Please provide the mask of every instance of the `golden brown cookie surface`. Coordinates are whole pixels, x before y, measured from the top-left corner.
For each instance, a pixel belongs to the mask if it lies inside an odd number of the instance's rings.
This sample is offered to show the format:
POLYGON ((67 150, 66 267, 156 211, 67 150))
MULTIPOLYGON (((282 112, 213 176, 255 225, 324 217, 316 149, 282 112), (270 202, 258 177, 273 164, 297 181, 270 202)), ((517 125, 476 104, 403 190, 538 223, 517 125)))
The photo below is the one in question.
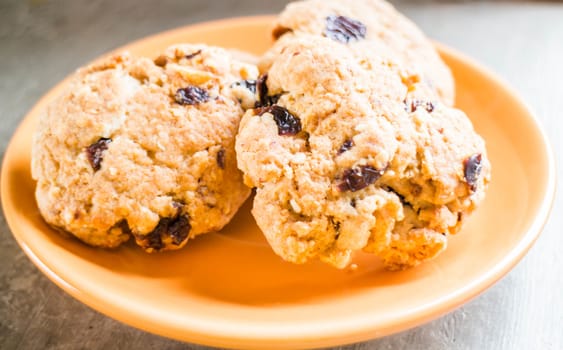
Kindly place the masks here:
POLYGON ((202 45, 176 45, 155 60, 133 57, 127 54, 118 55, 79 71, 65 92, 54 102, 40 119, 40 126, 34 138, 32 166, 33 177, 37 180, 36 198, 42 215, 50 225, 71 233, 92 246, 115 247, 132 236, 147 252, 180 248, 191 238, 200 234, 221 229, 233 216, 250 192, 242 182, 242 177, 236 166, 234 140, 243 110, 231 87, 234 82, 258 77, 256 67, 233 59, 226 50, 202 45))
MULTIPOLYGON (((453 104, 455 92, 454 82, 448 67, 441 60, 433 45, 419 29, 411 21, 394 9, 392 5, 382 0, 356 0, 352 1, 332 0, 307 0, 290 3, 277 19, 273 31, 274 38, 281 38, 306 34, 321 35, 346 45, 347 49, 362 57, 373 55, 385 60, 389 64, 393 65, 395 69, 400 70, 405 79, 409 80, 413 83, 425 84, 435 91, 443 102, 449 105, 453 104)), ((261 69, 266 71, 269 59, 265 59, 262 63, 261 69)))
POLYGON ((242 120, 236 146, 239 167, 244 173, 246 184, 257 188, 253 214, 275 252, 286 260, 297 263, 320 259, 338 267, 347 266, 354 251, 362 250, 374 253, 382 257, 388 268, 397 269, 413 266, 434 257, 446 247, 448 235, 456 233, 467 215, 472 212, 483 197, 490 172, 484 142, 474 131, 470 121, 463 113, 442 103, 436 93, 405 81, 398 71, 389 67, 385 59, 360 60, 344 45, 326 37, 302 34, 284 40, 284 47, 275 47, 262 90, 269 96, 260 98, 263 106, 247 112, 242 120))

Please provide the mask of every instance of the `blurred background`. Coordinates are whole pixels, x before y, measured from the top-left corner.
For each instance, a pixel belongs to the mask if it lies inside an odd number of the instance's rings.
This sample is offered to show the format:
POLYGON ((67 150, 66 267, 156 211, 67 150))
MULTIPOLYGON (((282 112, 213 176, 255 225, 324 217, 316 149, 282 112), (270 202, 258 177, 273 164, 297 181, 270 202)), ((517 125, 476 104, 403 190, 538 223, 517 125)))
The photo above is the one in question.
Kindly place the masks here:
MULTIPOLYGON (((212 19, 280 12, 287 2, 274 0, 204 0, 120 0, 0 0, 0 153, 2 157, 12 134, 24 115, 47 90, 77 68, 104 53, 139 38, 162 31, 212 19)), ((561 165, 563 151, 561 112, 563 107, 561 83, 563 76, 563 5, 556 1, 417 1, 397 0, 391 2, 415 22, 431 37, 463 52, 489 67, 510 83, 536 112, 551 138, 561 165)), ((563 282, 561 248, 563 242, 561 213, 563 206, 560 195, 543 235, 525 258, 510 274, 480 297, 452 313, 421 327, 382 339, 347 347, 355 349, 563 349, 563 282)), ((0 349, 198 349, 202 347, 172 341, 137 330, 112 320, 86 307, 61 291, 35 268, 17 245, 1 215, 0 227, 0 349)))

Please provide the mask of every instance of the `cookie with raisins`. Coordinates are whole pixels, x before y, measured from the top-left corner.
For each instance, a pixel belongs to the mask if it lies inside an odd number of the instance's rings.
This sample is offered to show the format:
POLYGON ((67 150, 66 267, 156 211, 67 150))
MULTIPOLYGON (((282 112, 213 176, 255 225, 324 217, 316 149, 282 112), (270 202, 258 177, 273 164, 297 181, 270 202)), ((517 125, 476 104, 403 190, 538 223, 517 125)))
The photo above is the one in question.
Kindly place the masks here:
POLYGON ((257 66, 241 62, 224 49, 192 44, 172 46, 156 58, 134 57, 126 53, 117 55, 80 70, 73 78, 66 89, 42 116, 34 140, 32 159, 33 178, 37 181, 36 198, 42 216, 52 226, 72 234, 90 245, 115 248, 131 237, 148 252, 181 248, 190 239, 200 234, 221 229, 234 215, 251 192, 243 183, 242 175, 237 168, 234 143, 240 120, 244 112, 241 102, 245 98, 253 107, 256 98, 250 88, 240 82, 258 80, 257 66))
MULTIPOLYGON (((382 0, 356 0, 352 1, 334 0, 304 0, 290 3, 276 20, 272 34, 275 39, 284 39, 305 34, 324 36, 344 46, 355 54, 360 61, 373 54, 386 60, 389 65, 401 73, 403 79, 420 90, 422 85, 438 94, 441 101, 449 105, 453 104, 455 90, 452 76, 450 70, 442 60, 429 40, 411 21, 397 11, 392 5, 382 0)), ((266 71, 271 57, 262 61, 261 70, 266 71)))
MULTIPOLYGON (((367 61, 361 61, 340 41, 327 36, 301 34, 284 39, 283 51, 276 47, 267 71, 262 75, 257 108, 246 112, 242 120, 236 146, 239 167, 248 186, 257 188, 252 211, 256 221, 275 252, 288 262, 301 263, 318 259, 340 268, 347 266, 353 259, 354 253, 362 251, 379 255, 388 269, 403 269, 433 258, 446 248, 449 236, 458 232, 469 215, 483 199, 490 175, 490 167, 483 139, 476 134, 471 123, 464 113, 443 103, 436 91, 410 86, 396 69, 390 68, 385 58, 374 55, 367 61)), ((356 31, 358 24, 352 22, 344 25, 339 35, 356 31)), ((349 40, 359 40, 360 34, 349 40)))

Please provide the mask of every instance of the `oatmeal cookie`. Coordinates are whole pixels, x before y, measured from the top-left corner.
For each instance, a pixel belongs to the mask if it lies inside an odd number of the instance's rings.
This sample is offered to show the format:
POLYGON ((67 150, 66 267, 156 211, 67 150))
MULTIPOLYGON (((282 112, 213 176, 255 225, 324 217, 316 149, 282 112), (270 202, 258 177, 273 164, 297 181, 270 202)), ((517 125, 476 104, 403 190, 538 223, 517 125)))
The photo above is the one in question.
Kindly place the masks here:
POLYGON ((232 86, 238 81, 257 78, 257 67, 236 60, 224 49, 189 44, 170 47, 156 59, 134 57, 126 53, 117 55, 80 70, 72 79, 67 88, 50 106, 40 119, 32 150, 32 176, 37 181, 36 198, 41 214, 50 225, 72 234, 88 244, 103 247, 116 247, 133 236, 137 243, 148 252, 182 248, 188 239, 207 232, 219 230, 230 220, 251 192, 244 184, 236 162, 234 143, 243 109, 232 86))
MULTIPOLYGON (((454 98, 454 83, 450 70, 441 59, 432 44, 412 22, 397 11, 387 2, 380 0, 356 0, 352 1, 334 0, 308 0, 290 3, 278 17, 274 26, 273 35, 276 40, 303 34, 321 35, 343 44, 361 60, 367 55, 374 55, 383 59, 394 69, 400 72, 403 78, 411 84, 426 85, 437 93, 443 103, 452 105, 454 98)), ((269 64, 278 52, 274 50, 262 60, 260 69, 267 72, 269 64)), ((283 43, 277 47, 283 48, 283 43)))
POLYGON ((434 91, 406 82, 397 70, 390 68, 386 58, 361 60, 347 46, 322 36, 302 34, 286 40, 284 48, 274 55, 267 73, 258 80, 258 108, 247 111, 241 122, 236 147, 239 168, 243 171, 245 183, 257 189, 252 213, 274 251, 284 259, 298 264, 317 258, 342 269, 349 263, 354 252, 361 250, 379 255, 390 270, 414 266, 434 257, 446 248, 448 236, 459 231, 466 218, 482 200, 490 175, 490 167, 484 143, 464 113, 443 103, 434 91))

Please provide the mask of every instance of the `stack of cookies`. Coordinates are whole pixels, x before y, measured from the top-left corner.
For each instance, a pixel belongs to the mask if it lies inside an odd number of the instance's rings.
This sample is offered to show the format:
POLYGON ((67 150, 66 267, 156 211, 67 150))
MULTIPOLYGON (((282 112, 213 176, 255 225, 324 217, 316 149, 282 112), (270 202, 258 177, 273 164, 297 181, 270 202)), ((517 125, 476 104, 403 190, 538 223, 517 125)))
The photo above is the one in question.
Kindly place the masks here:
POLYGON ((466 218, 481 203, 491 173, 484 142, 463 112, 453 107, 454 83, 450 72, 430 43, 414 25, 382 0, 309 0, 290 4, 278 17, 272 32, 276 42, 260 59, 257 66, 236 59, 224 49, 202 45, 175 45, 154 60, 120 55, 79 71, 67 90, 42 117, 34 142, 32 166, 33 177, 38 181, 36 195, 40 210, 47 223, 94 246, 115 247, 132 237, 148 252, 182 248, 188 240, 202 233, 217 231, 227 224, 255 187, 253 215, 275 253, 288 262, 299 263, 319 259, 341 269, 351 263, 354 252, 361 251, 377 254, 389 269, 404 269, 433 258, 446 248, 448 237, 460 230, 466 218))

